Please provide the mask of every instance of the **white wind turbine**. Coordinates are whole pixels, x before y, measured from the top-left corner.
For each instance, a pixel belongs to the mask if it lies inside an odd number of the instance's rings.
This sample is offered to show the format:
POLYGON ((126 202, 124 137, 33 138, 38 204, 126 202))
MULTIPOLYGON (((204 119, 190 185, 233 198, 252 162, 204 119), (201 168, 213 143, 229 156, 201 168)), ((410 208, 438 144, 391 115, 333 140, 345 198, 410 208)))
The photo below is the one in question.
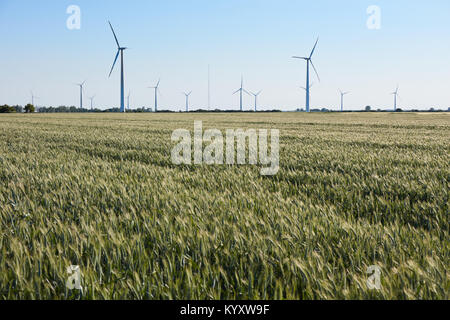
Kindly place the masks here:
POLYGON ((243 76, 241 76, 241 84, 240 88, 233 93, 233 95, 239 92, 240 92, 240 110, 242 113, 243 109, 243 92, 247 93, 249 95, 251 94, 246 90, 243 88, 243 76))
POLYGON ((86 81, 83 81, 83 82, 79 84, 74 84, 78 86, 79 86, 80 90, 80 109, 83 109, 83 91, 84 85, 86 81))
POLYGON ((291 58, 298 59, 302 59, 306 61, 307 63, 306 85, 306 111, 310 113, 310 75, 309 77, 310 71, 309 67, 310 63, 313 68, 320 83, 320 78, 314 65, 312 61, 312 57, 316 48, 319 38, 317 38, 316 42, 313 48, 309 57, 304 57, 294 56, 291 58))
POLYGON ((398 111, 397 110, 397 98, 399 97, 398 93, 399 88, 398 84, 396 90, 391 94, 394 95, 394 112, 398 111))
POLYGON ((261 90, 257 93, 250 92, 252 96, 253 94, 255 101, 255 112, 257 112, 257 100, 259 95, 261 94, 262 90, 261 90))
POLYGON ((155 108, 154 112, 157 112, 158 110, 158 90, 159 92, 160 79, 159 79, 156 85, 157 86, 151 87, 147 87, 150 89, 154 89, 155 91, 155 108))
POLYGON ((189 112, 189 98, 192 93, 192 91, 188 92, 190 93, 183 92, 184 96, 185 94, 186 102, 186 112, 189 112))
POLYGON ((342 90, 338 90, 340 91, 341 99, 341 112, 345 111, 344 110, 344 96, 350 93, 351 92, 343 92, 342 90))
POLYGON ((36 107, 34 104, 34 100, 36 99, 40 99, 40 98, 34 95, 33 91, 31 91, 31 104, 36 107))
POLYGON ((110 27, 114 37, 116 43, 118 48, 117 51, 109 76, 110 77, 114 69, 114 67, 118 59, 118 58, 120 54, 121 62, 121 66, 120 87, 120 112, 125 112, 124 101, 124 51, 129 48, 125 47, 121 47, 118 40, 114 30, 110 22, 108 21, 110 27))
POLYGON ((96 96, 97 95, 93 95, 95 96, 89 97, 90 101, 90 108, 92 112, 93 110, 93 101, 96 96))

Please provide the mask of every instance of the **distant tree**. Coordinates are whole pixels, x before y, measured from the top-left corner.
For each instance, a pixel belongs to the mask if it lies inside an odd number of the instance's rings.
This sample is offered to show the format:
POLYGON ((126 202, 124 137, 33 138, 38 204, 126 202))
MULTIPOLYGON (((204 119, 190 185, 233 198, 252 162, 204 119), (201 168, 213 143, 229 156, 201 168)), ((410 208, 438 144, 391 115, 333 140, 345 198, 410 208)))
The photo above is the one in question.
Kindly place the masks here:
POLYGON ((22 113, 23 111, 23 107, 18 105, 14 106, 14 107, 17 113, 22 113))
POLYGON ((396 112, 402 112, 404 111, 400 108, 397 108, 396 112))
POLYGON ((8 105, 2 105, 4 106, 0 106, 0 113, 14 113, 16 112, 15 108, 8 105))
POLYGON ((429 111, 430 112, 435 112, 435 109, 434 108, 430 108, 429 111))
POLYGON ((366 106, 365 109, 366 112, 370 112, 371 110, 371 106, 366 106))
POLYGON ((25 107, 25 112, 28 113, 34 113, 35 111, 35 107, 31 104, 27 104, 25 107))

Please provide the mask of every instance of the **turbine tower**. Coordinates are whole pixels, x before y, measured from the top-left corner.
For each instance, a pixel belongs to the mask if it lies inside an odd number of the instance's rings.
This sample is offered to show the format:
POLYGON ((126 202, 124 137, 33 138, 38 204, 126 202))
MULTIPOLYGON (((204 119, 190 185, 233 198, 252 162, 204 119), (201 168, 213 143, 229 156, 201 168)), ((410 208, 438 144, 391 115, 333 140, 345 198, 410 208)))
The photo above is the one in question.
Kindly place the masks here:
POLYGON ((183 92, 185 93, 182 93, 185 95, 186 99, 186 112, 189 112, 189 98, 192 92, 192 91, 188 93, 183 92))
POLYGON ((89 97, 90 101, 90 106, 92 112, 93 110, 93 101, 96 96, 97 95, 93 95, 95 96, 89 97))
POLYGON ((157 107, 158 109, 158 99, 157 99, 159 88, 160 83, 160 79, 159 79, 156 86, 154 87, 147 87, 150 89, 154 89, 155 91, 155 112, 159 111, 158 110, 157 107))
POLYGON ((263 91, 259 91, 258 93, 249 92, 252 93, 250 94, 254 96, 255 100, 255 112, 257 112, 257 101, 258 97, 261 93, 263 91))
POLYGON ((79 84, 75 84, 80 87, 80 109, 83 109, 83 87, 86 81, 83 82, 79 84))
MULTIPOLYGON (((307 91, 306 87, 301 86, 300 88, 304 90, 306 93, 307 91)), ((311 83, 311 86, 310 84, 309 88, 310 90, 313 86, 313 83, 311 83)))
POLYGON ((391 94, 394 95, 394 112, 398 111, 397 110, 397 102, 398 94, 399 86, 397 85, 396 91, 395 91, 391 94))
POLYGON ((344 110, 344 96, 350 93, 351 92, 344 92, 340 90, 339 89, 341 96, 341 112, 345 111, 344 110))
POLYGON ((129 105, 131 92, 130 90, 127 97, 127 110, 130 110, 130 103, 129 105))
POLYGON ((249 95, 251 94, 243 88, 243 76, 241 76, 241 87, 233 93, 233 95, 239 92, 240 92, 240 110, 242 113, 243 109, 243 92, 247 93, 249 95))
POLYGON ((116 56, 110 72, 109 77, 110 77, 114 69, 114 68, 120 53, 121 59, 121 77, 120 82, 121 86, 120 91, 120 112, 125 112, 124 101, 124 69, 123 56, 123 52, 128 48, 126 47, 121 47, 118 41, 117 37, 113 28, 110 22, 108 20, 110 27, 113 34, 118 48, 116 56))
POLYGON ((313 68, 320 83, 320 78, 314 65, 312 61, 312 57, 316 48, 319 38, 317 38, 316 42, 313 48, 309 57, 304 57, 294 56, 291 58, 298 59, 302 59, 306 61, 307 63, 306 85, 306 111, 310 113, 310 75, 309 77, 310 71, 310 67, 309 69, 310 63, 313 68))

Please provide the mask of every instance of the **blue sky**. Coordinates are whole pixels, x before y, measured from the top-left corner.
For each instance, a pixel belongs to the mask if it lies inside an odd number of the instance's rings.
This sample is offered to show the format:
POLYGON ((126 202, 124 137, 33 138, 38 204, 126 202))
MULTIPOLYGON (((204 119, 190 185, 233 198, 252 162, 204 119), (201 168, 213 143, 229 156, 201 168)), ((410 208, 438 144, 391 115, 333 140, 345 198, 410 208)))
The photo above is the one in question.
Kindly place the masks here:
MULTIPOLYGON (((153 91, 146 88, 154 85, 161 77, 160 109, 180 110, 185 106, 182 91, 192 91, 191 102, 194 108, 207 106, 207 66, 211 64, 211 83, 212 107, 232 109, 239 106, 238 96, 231 95, 238 87, 243 73, 246 89, 253 91, 263 90, 259 100, 262 109, 277 108, 288 110, 305 107, 305 93, 299 87, 305 85, 306 67, 304 62, 291 59, 292 55, 308 55, 318 35, 320 40, 313 60, 321 77, 320 84, 312 74, 311 106, 339 109, 339 89, 353 92, 345 98, 347 109, 360 109, 367 105, 384 109, 392 108, 393 98, 390 94, 399 83, 400 107, 425 109, 431 106, 445 108, 450 107, 450 40, 450 2, 446 0, 419 1, 415 0, 342 0, 292 1, 284 0, 168 0, 164 1, 142 0, 118 1, 0 0, 0 71, 0 103, 24 105, 30 101, 30 89, 39 97, 38 105, 78 105, 78 90, 74 83, 86 80, 85 106, 89 104, 87 97, 96 94, 95 106, 104 107, 119 106, 119 68, 108 79, 108 74, 116 52, 114 40, 106 20, 111 20, 122 46, 131 47, 125 53, 125 71, 126 91, 131 90, 131 107, 153 107, 153 91), (66 28, 67 7, 72 4, 81 7, 81 30, 70 30, 66 28), (381 30, 369 30, 366 25, 368 17, 366 10, 372 4, 381 8, 381 30)), ((252 97, 245 97, 244 104, 246 109, 252 109, 252 97)))

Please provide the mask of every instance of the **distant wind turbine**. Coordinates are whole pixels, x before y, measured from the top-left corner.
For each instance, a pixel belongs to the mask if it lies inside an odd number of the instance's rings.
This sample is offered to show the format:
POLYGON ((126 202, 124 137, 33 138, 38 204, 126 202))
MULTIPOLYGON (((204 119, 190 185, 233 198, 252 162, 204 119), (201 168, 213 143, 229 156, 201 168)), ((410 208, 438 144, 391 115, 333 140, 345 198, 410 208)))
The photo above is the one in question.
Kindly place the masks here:
POLYGON ((262 90, 257 93, 250 92, 252 96, 253 95, 255 99, 255 112, 257 112, 257 100, 259 95, 261 94, 262 90))
POLYGON ((396 90, 391 94, 394 95, 394 112, 398 111, 397 110, 397 99, 399 95, 398 94, 399 87, 398 84, 396 90))
POLYGON ((210 110, 211 104, 211 89, 210 72, 210 66, 208 63, 208 110, 210 110))
POLYGON ((114 69, 114 68, 120 53, 121 59, 121 75, 120 86, 121 84, 120 93, 120 112, 125 112, 124 99, 124 69, 123 56, 123 52, 128 48, 126 47, 121 47, 118 41, 117 37, 113 28, 110 22, 108 21, 109 24, 112 32, 114 36, 118 49, 115 59, 110 72, 109 77, 110 77, 114 69))
POLYGON ((344 110, 344 96, 350 93, 351 92, 344 92, 340 90, 338 91, 340 91, 341 99, 341 112, 345 111, 344 110))
POLYGON ((35 96, 32 90, 31 92, 31 103, 34 107, 35 105, 34 104, 34 100, 37 99, 39 99, 39 97, 35 96))
POLYGON ((241 76, 241 87, 233 93, 233 95, 239 92, 240 92, 240 111, 243 111, 243 92, 247 93, 249 95, 251 94, 246 90, 243 88, 243 76, 241 76))
POLYGON ((192 91, 188 93, 183 92, 184 96, 185 94, 186 100, 186 112, 189 112, 189 98, 192 92, 192 91))
POLYGON ((306 61, 307 63, 306 87, 306 112, 310 112, 310 79, 309 72, 310 74, 309 67, 310 63, 314 70, 319 81, 320 83, 320 78, 314 65, 312 61, 312 57, 316 48, 319 38, 317 38, 316 42, 313 48, 309 57, 302 57, 294 56, 291 58, 298 59, 302 59, 306 61))
POLYGON ((79 86, 80 90, 80 109, 83 109, 83 88, 86 81, 83 81, 83 82, 79 84, 74 84, 78 86, 79 86))
POLYGON ((90 101, 90 106, 92 112, 93 110, 93 101, 96 96, 97 95, 93 95, 95 96, 89 97, 90 101))
POLYGON ((154 89, 155 91, 155 112, 159 111, 158 110, 158 98, 157 100, 159 88, 160 83, 160 79, 159 79, 156 86, 152 87, 147 87, 150 89, 154 89))

